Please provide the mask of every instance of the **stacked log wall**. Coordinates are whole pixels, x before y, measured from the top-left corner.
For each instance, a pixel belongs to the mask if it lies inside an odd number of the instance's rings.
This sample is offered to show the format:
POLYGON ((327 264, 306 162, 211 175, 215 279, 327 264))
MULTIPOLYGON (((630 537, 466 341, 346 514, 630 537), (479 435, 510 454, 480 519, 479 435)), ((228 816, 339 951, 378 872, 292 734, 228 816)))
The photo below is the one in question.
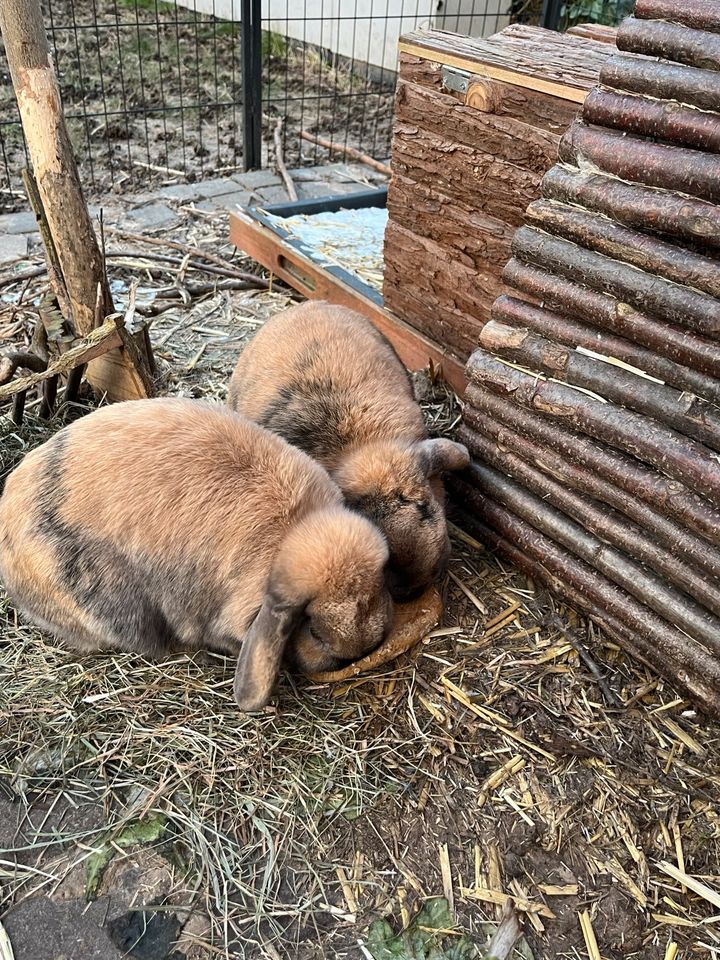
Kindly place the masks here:
POLYGON ((461 436, 473 453, 474 464, 453 487, 468 523, 493 546, 566 601, 587 613, 620 645, 675 682, 701 707, 720 717, 720 187, 720 87, 720 16, 709 0, 638 0, 635 14, 620 26, 616 52, 559 146, 561 162, 544 176, 539 197, 528 206, 526 224, 514 232, 511 257, 502 275, 509 291, 496 299, 467 368, 468 385, 461 436))

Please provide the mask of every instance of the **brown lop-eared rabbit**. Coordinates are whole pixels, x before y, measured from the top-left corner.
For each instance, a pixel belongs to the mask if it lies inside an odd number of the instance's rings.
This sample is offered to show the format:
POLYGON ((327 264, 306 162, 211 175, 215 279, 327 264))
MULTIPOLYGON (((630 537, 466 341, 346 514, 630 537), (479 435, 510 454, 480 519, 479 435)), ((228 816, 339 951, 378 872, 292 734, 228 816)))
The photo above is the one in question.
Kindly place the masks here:
POLYGON ((9 477, 0 504, 0 576, 19 608, 41 627, 79 650, 116 649, 158 655, 181 648, 210 648, 238 655, 234 688, 238 706, 247 711, 267 704, 284 655, 290 663, 308 672, 330 670, 364 655, 381 643, 391 623, 391 602, 383 579, 389 550, 381 534, 370 522, 345 508, 339 488, 316 462, 278 437, 224 408, 179 398, 124 402, 92 413, 68 426, 27 456, 9 477))
POLYGON ((390 551, 388 584, 395 600, 409 600, 443 576, 449 553, 441 476, 444 471, 462 469, 470 462, 466 447, 446 439, 429 439, 405 369, 389 342, 364 318, 350 309, 311 300, 272 317, 258 332, 242 352, 229 386, 228 403, 232 408, 306 452, 326 468, 342 489, 347 505, 372 520, 385 535, 390 551))

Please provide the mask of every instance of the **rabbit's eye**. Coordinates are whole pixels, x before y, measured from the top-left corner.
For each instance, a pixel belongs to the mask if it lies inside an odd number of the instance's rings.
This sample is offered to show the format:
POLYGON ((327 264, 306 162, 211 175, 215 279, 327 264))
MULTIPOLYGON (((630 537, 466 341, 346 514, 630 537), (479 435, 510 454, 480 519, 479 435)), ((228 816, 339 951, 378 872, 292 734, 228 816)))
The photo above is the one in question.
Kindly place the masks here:
POLYGON ((310 634, 313 639, 319 642, 322 642, 322 639, 311 624, 308 629, 310 634))

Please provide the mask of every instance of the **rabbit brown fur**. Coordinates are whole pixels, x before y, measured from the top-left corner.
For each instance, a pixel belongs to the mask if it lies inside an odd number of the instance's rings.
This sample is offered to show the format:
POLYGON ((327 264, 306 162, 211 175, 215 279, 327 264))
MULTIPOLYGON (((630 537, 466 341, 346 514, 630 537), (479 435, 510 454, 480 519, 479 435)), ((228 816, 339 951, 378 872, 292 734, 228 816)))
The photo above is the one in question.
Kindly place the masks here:
POLYGON ((68 426, 30 454, 10 476, 0 503, 0 576, 21 610, 38 624, 71 645, 84 650, 111 648, 159 654, 178 648, 212 648, 239 655, 235 683, 236 698, 243 709, 256 709, 268 701, 283 655, 306 671, 325 670, 362 656, 381 643, 389 625, 392 607, 383 581, 388 547, 375 526, 344 507, 340 491, 324 470, 302 452, 227 409, 179 398, 126 402, 96 411, 68 426))
POLYGON ((420 408, 414 400, 408 375, 389 342, 363 317, 349 309, 312 300, 272 317, 245 347, 230 381, 228 405, 306 452, 325 467, 342 488, 347 504, 374 521, 386 536, 390 550, 389 585, 395 599, 408 600, 443 575, 449 551, 441 473, 464 468, 469 460, 466 448, 447 439, 428 440, 420 408))

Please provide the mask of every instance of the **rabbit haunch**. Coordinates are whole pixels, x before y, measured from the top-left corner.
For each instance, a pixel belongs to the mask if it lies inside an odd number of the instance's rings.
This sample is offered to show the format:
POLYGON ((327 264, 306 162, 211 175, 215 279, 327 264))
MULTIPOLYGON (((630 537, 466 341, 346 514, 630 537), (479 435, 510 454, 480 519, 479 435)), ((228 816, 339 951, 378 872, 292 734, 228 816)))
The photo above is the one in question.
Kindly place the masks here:
POLYGON ((383 582, 388 547, 375 526, 344 507, 340 491, 324 470, 302 452, 227 409, 177 398, 121 403, 84 416, 28 455, 8 479, 0 504, 0 576, 19 607, 40 626, 76 648, 132 650, 157 655, 178 648, 212 648, 238 655, 234 692, 241 707, 251 710, 267 703, 284 654, 291 663, 308 672, 331 669, 367 653, 381 643, 390 624, 391 604, 383 582))
POLYGON ((320 462, 340 485, 348 505, 377 524, 386 537, 390 550, 389 585, 395 598, 402 601, 417 594, 443 574, 449 552, 441 473, 464 468, 469 460, 466 448, 447 439, 428 439, 419 406, 414 400, 408 375, 391 345, 365 318, 346 308, 312 300, 270 318, 243 350, 231 380, 228 402, 235 410, 284 438, 320 462))

